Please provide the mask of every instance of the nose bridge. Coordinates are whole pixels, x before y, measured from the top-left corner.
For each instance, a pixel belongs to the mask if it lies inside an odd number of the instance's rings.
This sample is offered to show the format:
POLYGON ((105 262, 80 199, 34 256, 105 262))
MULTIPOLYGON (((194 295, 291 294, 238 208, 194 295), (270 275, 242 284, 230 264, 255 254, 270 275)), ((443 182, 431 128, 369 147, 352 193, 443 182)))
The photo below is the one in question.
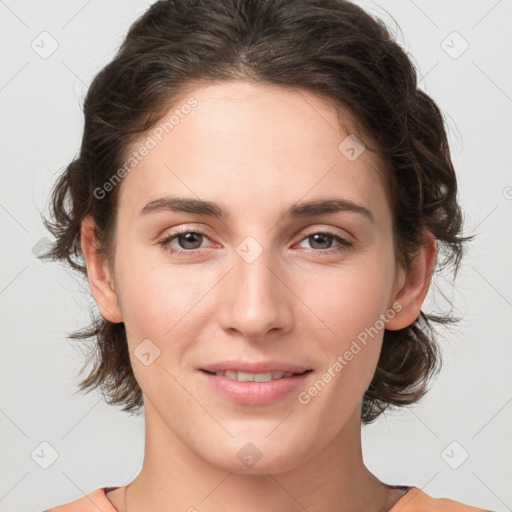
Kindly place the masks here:
POLYGON ((245 293, 238 297, 240 301, 245 294, 248 303, 254 302, 261 307, 267 302, 275 297, 276 280, 275 273, 271 271, 272 265, 277 264, 272 261, 271 251, 268 249, 263 252, 253 260, 249 261, 241 257, 235 258, 234 278, 238 284, 237 288, 244 289, 245 293))
POLYGON ((220 307, 219 318, 224 329, 236 329, 248 337, 259 338, 263 336, 270 330, 277 328, 284 328, 288 326, 291 316, 283 289, 284 285, 277 276, 278 271, 274 268, 280 264, 273 256, 270 248, 265 248, 252 237, 248 237, 237 246, 233 255, 233 269, 230 273, 229 285, 220 307))

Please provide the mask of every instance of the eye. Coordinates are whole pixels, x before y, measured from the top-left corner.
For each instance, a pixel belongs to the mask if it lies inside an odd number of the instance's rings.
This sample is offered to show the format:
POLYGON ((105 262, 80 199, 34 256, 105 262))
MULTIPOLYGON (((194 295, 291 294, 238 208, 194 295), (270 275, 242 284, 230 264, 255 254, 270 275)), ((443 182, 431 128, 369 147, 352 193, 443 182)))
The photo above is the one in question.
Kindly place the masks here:
POLYGON ((188 230, 184 230, 170 235, 166 237, 158 242, 165 250, 173 254, 191 253, 201 248, 201 244, 204 238, 208 238, 205 233, 200 231, 188 230), (181 246, 177 248, 170 244, 175 240, 181 246))
POLYGON ((302 241, 308 241, 313 247, 313 251, 307 251, 310 252, 320 252, 321 254, 338 252, 346 250, 353 246, 353 243, 333 233, 326 231, 322 231, 309 234, 302 241), (332 248, 329 247, 333 241, 337 241, 339 245, 332 248))

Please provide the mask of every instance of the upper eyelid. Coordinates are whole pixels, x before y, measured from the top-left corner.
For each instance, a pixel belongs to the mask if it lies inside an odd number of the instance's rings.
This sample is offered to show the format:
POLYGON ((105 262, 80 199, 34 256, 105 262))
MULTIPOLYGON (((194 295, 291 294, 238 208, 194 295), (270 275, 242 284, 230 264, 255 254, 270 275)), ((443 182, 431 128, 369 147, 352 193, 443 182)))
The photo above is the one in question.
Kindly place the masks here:
POLYGON ((338 230, 341 230, 341 228, 327 227, 324 228, 320 227, 316 227, 307 230, 303 237, 306 237, 318 233, 329 233, 333 235, 347 240, 354 239, 353 235, 348 231, 345 228, 341 234, 338 230), (348 235, 346 237, 345 233, 348 235))

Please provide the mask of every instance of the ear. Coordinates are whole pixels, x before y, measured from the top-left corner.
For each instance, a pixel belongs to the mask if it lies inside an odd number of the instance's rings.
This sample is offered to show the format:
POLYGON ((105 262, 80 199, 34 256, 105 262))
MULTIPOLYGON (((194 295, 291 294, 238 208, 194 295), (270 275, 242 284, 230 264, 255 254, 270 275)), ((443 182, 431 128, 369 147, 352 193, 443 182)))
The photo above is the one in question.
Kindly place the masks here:
POLYGON ((82 251, 86 265, 88 278, 90 289, 102 317, 111 322, 118 323, 123 321, 111 275, 106 260, 97 253, 97 242, 94 230, 95 223, 92 217, 88 216, 82 221, 80 237, 82 251))
POLYGON ((395 295, 393 302, 397 302, 401 305, 401 309, 397 311, 396 315, 386 323, 386 329, 391 330, 396 330, 404 328, 412 324, 418 317, 420 313, 421 307, 428 292, 435 263, 437 254, 437 243, 432 233, 428 230, 424 229, 422 233, 422 245, 414 255, 407 273, 404 269, 400 269, 399 276, 399 290, 395 295))

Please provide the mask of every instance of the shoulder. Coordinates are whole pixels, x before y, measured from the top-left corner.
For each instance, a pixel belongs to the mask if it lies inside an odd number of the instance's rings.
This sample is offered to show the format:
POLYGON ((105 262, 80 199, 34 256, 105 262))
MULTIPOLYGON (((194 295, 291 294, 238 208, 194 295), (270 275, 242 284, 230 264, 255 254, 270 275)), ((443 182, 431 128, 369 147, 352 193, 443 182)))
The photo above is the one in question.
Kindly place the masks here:
POLYGON ((430 496, 417 487, 412 486, 406 494, 399 500, 395 504, 389 512, 492 512, 492 511, 470 506, 466 504, 453 500, 445 498, 435 498, 430 496))
POLYGON ((105 494, 112 488, 103 487, 95 490, 88 494, 74 501, 48 509, 42 512, 98 512, 99 509, 103 512, 119 512, 114 507, 105 494))

